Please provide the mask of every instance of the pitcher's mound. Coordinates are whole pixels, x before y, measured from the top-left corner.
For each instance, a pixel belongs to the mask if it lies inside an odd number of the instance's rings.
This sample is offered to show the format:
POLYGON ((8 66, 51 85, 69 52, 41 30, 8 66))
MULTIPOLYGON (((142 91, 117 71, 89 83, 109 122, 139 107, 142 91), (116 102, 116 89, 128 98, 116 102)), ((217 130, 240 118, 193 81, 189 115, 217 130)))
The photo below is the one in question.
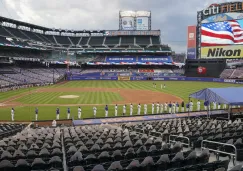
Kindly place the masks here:
POLYGON ((80 96, 74 95, 66 95, 62 96, 59 96, 59 98, 64 98, 69 99, 78 98, 80 96))

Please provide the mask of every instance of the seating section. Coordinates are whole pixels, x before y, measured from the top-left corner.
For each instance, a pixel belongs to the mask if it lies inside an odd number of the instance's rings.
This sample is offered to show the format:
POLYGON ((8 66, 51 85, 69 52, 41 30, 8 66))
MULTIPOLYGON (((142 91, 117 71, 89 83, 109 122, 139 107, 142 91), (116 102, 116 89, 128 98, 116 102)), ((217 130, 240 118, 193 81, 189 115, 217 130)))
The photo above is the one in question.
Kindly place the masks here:
POLYGON ((22 131, 25 127, 27 125, 21 124, 7 124, 1 123, 0 126, 0 139, 1 139, 14 135, 18 132, 22 131))
POLYGON ((17 171, 43 170, 55 170, 53 169, 63 170, 62 158, 61 131, 59 128, 54 129, 52 128, 42 128, 38 129, 33 129, 25 130, 13 137, 5 139, 0 142, 0 151, 1 155, 0 160, 0 170, 17 171))

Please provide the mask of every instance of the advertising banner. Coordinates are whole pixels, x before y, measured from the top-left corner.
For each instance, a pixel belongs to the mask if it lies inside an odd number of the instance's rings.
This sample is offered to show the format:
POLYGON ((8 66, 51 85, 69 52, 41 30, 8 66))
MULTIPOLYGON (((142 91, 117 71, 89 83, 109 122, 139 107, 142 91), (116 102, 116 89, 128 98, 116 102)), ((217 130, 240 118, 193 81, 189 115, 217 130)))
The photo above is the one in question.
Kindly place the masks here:
POLYGON ((196 48, 188 48, 187 51, 187 59, 196 59, 196 48))
POLYGON ((222 46, 206 47, 202 47, 201 50, 201 58, 242 58, 243 56, 243 49, 242 45, 236 45, 232 46, 222 46))
POLYGON ((121 27, 122 25, 122 30, 134 30, 135 29, 134 18, 135 17, 122 17, 121 21, 122 19, 122 24, 121 27))
POLYGON ((118 79, 120 81, 130 81, 130 77, 124 76, 119 76, 118 79))
POLYGON ((138 62, 143 62, 141 63, 146 62, 172 62, 172 60, 170 56, 166 56, 154 57, 150 56, 152 57, 138 57, 138 62))
POLYGON ((109 56, 111 57, 106 57, 106 62, 115 63, 126 62, 131 63, 132 62, 136 62, 136 57, 130 56, 126 56, 128 57, 124 56, 123 57, 117 56, 109 56))
POLYGON ((196 26, 188 26, 187 42, 187 48, 196 48, 196 26))
POLYGON ((243 44, 243 37, 242 33, 243 27, 243 19, 239 19, 241 20, 230 20, 221 22, 207 23, 203 23, 201 26, 201 47, 216 46, 226 46, 239 44, 243 44))
POLYGON ((136 30, 148 30, 149 28, 149 21, 148 17, 137 17, 136 20, 136 30))

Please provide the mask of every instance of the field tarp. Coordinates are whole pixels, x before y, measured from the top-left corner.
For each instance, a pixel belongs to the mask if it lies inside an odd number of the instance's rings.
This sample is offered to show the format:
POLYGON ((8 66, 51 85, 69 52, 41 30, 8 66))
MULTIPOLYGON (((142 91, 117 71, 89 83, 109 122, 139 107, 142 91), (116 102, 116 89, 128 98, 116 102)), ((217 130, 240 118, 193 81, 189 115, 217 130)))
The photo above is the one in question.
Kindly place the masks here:
POLYGON ((190 95, 189 97, 193 98, 210 102, 214 102, 222 104, 235 105, 243 105, 243 87, 229 87, 227 88, 207 88, 196 92, 191 94, 190 95))

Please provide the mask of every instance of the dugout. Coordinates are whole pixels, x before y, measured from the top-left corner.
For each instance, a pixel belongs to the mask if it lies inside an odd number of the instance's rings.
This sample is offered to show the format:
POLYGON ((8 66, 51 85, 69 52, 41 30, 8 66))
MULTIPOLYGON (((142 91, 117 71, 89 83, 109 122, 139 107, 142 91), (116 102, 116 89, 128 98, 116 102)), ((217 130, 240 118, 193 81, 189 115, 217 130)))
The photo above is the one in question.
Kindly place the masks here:
POLYGON ((222 72, 226 67, 226 60, 224 59, 187 59, 186 61, 185 68, 185 76, 190 77, 213 77, 218 78, 222 72), (205 67, 206 69, 206 73, 204 74, 199 74, 197 71, 198 67, 205 67))

